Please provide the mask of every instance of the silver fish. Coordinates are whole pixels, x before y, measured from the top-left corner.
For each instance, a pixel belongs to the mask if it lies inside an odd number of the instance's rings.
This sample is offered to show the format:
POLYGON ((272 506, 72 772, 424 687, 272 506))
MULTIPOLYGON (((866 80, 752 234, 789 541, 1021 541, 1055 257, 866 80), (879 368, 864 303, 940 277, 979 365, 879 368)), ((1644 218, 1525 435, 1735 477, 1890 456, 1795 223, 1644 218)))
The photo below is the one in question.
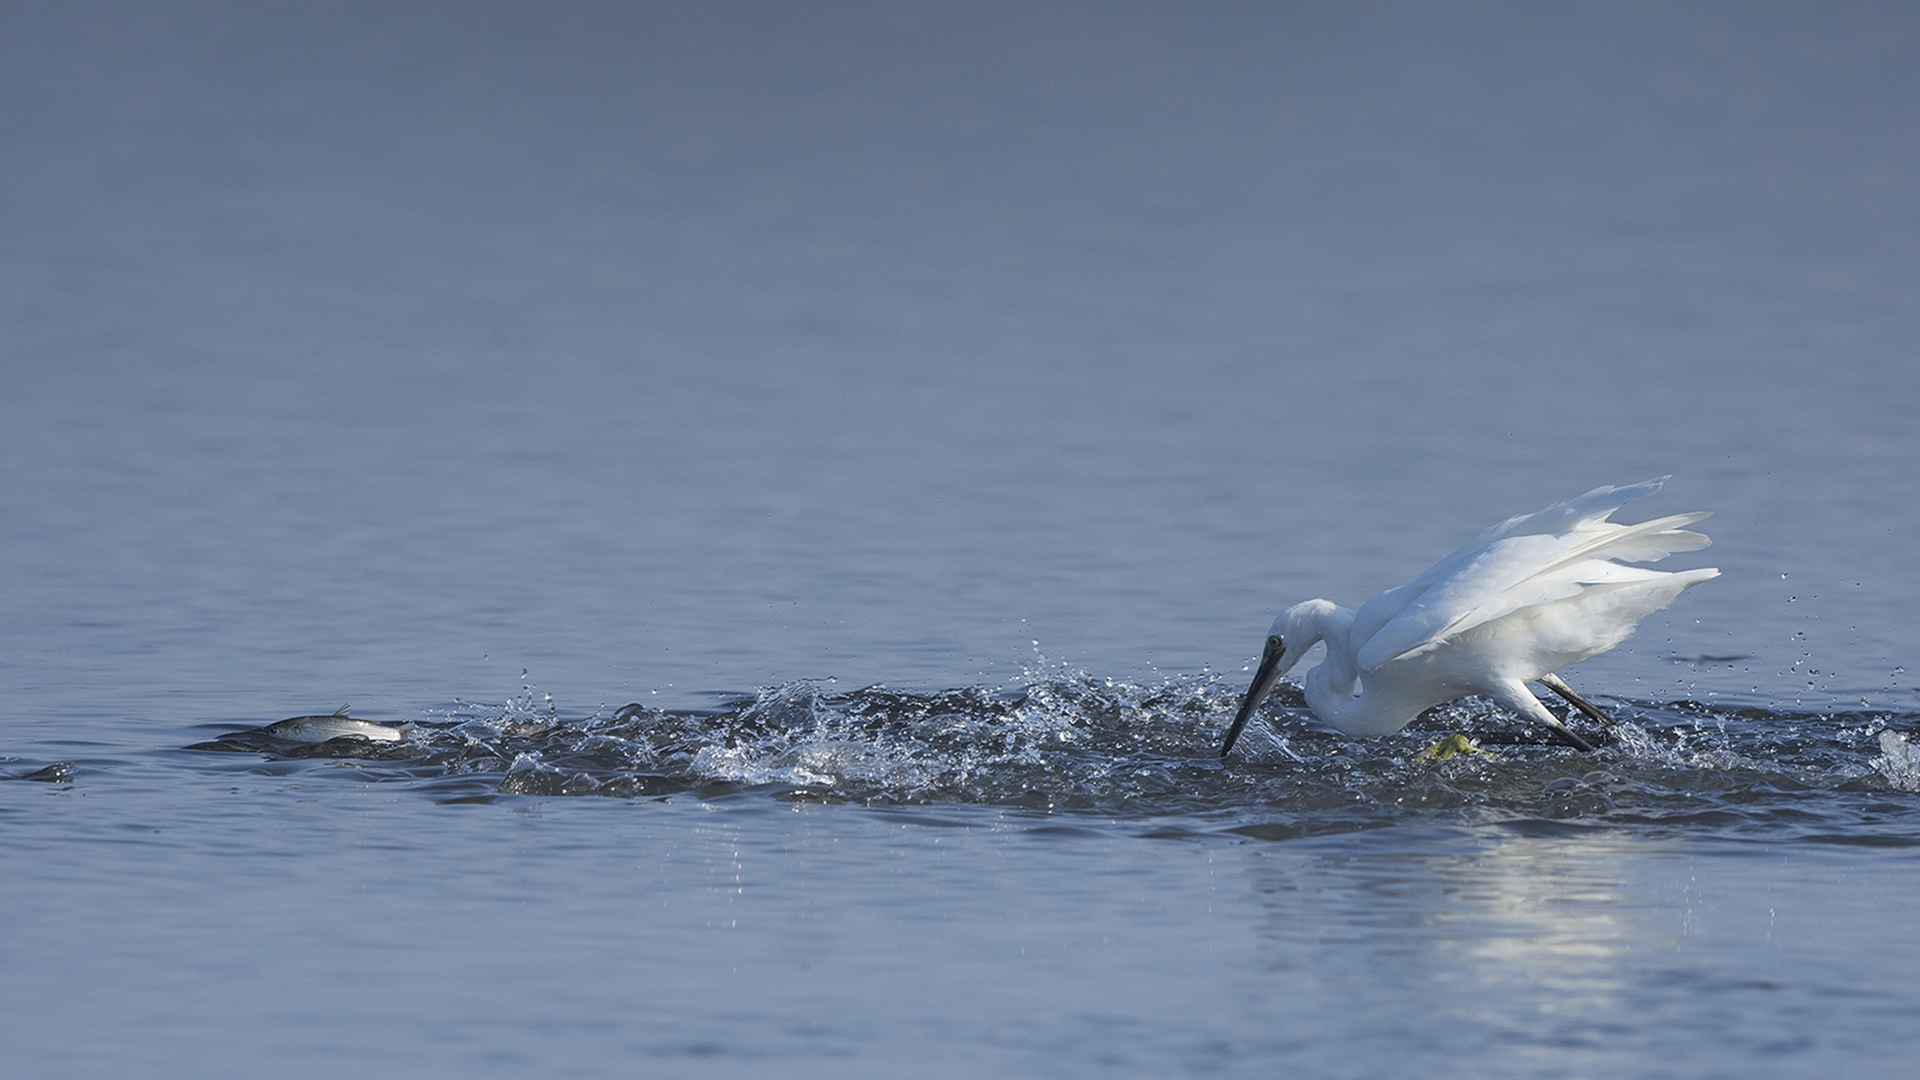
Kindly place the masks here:
POLYGON ((404 739, 412 727, 410 723, 394 726, 348 717, 344 706, 334 714, 292 717, 266 726, 259 730, 272 737, 286 742, 307 743, 320 743, 345 736, 356 736, 378 742, 395 742, 404 739))

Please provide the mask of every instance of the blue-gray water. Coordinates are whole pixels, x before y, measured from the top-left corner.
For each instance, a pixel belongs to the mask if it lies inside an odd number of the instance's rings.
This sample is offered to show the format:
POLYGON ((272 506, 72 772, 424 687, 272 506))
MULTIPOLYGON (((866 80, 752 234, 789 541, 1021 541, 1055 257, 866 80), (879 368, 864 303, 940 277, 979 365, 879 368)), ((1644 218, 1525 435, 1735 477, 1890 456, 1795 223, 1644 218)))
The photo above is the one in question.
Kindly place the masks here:
POLYGON ((0 828, 0 1039, 11 1067, 64 1075, 976 1075, 1899 1076, 1920 1048, 1920 768, 1914 646, 1920 516, 1920 17, 1909 5, 338 5, 13 3, 0 28, 0 777, 0 828), (1365 745, 1314 735, 1280 702, 1226 765, 1211 754, 1275 610, 1313 595, 1353 604, 1412 575, 1488 523, 1580 492, 1672 473, 1626 520, 1706 508, 1715 547, 1670 561, 1724 572, 1567 677, 1625 721, 1595 755, 1522 744, 1429 767, 1412 754, 1443 732, 1512 726, 1471 702, 1365 745), (280 745, 235 732, 346 704, 357 718, 416 726, 396 745, 280 745))

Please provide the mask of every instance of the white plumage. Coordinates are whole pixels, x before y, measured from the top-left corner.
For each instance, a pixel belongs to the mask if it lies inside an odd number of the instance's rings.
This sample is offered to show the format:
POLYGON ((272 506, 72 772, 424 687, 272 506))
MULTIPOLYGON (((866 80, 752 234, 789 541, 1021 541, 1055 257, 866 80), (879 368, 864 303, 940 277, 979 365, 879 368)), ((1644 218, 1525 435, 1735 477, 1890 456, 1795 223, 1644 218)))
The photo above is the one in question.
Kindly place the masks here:
POLYGON ((1316 643, 1326 641, 1327 657, 1306 676, 1305 697, 1316 718, 1350 736, 1395 733, 1432 705, 1478 692, 1528 719, 1548 726, 1585 747, 1524 685, 1539 681, 1592 715, 1602 716, 1552 674, 1559 668, 1608 650, 1629 636, 1641 618, 1672 603, 1683 590, 1719 575, 1715 568, 1666 573, 1625 563, 1653 561, 1709 545, 1707 536, 1683 529, 1708 513, 1681 514, 1629 526, 1607 520, 1623 503, 1655 494, 1667 477, 1621 487, 1605 487, 1493 526, 1408 583, 1375 596, 1356 612, 1318 598, 1292 606, 1275 619, 1256 675, 1223 744, 1223 757, 1270 688, 1316 643))

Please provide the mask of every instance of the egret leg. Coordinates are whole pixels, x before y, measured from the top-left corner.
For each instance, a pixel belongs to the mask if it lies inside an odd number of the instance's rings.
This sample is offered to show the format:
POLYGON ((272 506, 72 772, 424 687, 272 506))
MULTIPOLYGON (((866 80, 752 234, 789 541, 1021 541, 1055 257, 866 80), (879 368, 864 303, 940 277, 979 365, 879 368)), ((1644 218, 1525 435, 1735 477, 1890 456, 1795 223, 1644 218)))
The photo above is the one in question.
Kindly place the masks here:
POLYGON ((1549 672, 1539 677, 1536 681, 1545 686, 1572 706, 1591 718, 1610 727, 1615 726, 1612 718, 1578 694, 1554 673, 1549 672))
POLYGON ((1575 733, 1556 717, 1518 679, 1484 688, 1488 694, 1501 704, 1517 713, 1523 718, 1543 725, 1553 730, 1570 744, 1583 751, 1591 751, 1595 748, 1587 741, 1575 733))

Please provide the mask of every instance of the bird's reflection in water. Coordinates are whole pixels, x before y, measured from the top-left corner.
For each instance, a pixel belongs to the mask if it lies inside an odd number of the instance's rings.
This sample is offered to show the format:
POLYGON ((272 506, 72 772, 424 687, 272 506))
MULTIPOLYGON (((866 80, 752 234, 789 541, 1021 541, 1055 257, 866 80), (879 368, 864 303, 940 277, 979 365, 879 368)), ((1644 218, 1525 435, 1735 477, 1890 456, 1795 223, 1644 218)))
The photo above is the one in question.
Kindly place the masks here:
MULTIPOLYGON (((1432 914, 1430 922, 1436 945, 1449 963, 1482 987, 1503 989, 1526 997, 1543 1014, 1579 1019, 1614 1014, 1627 979, 1620 962, 1637 945, 1651 945, 1656 937, 1633 918, 1636 901, 1622 884, 1622 853, 1613 842, 1585 842, 1543 837, 1506 837, 1475 857, 1446 860, 1435 865, 1439 876, 1453 884, 1455 902, 1432 914)), ((1479 1013, 1470 997, 1455 1004, 1457 1009, 1494 1021, 1500 1014, 1479 1013)))
POLYGON ((1557 831, 1556 836, 1484 831, 1431 833, 1425 850, 1367 835, 1246 849, 1268 918, 1256 929, 1261 969, 1248 998, 1263 1023, 1281 1018, 1310 1037, 1352 1030, 1358 1016, 1373 1033, 1399 1031, 1454 1054, 1531 1049, 1561 1053, 1588 1051, 1603 1059, 1632 1041, 1638 987, 1646 956, 1677 944, 1677 928, 1634 887, 1639 861, 1668 854, 1659 844, 1557 831))

